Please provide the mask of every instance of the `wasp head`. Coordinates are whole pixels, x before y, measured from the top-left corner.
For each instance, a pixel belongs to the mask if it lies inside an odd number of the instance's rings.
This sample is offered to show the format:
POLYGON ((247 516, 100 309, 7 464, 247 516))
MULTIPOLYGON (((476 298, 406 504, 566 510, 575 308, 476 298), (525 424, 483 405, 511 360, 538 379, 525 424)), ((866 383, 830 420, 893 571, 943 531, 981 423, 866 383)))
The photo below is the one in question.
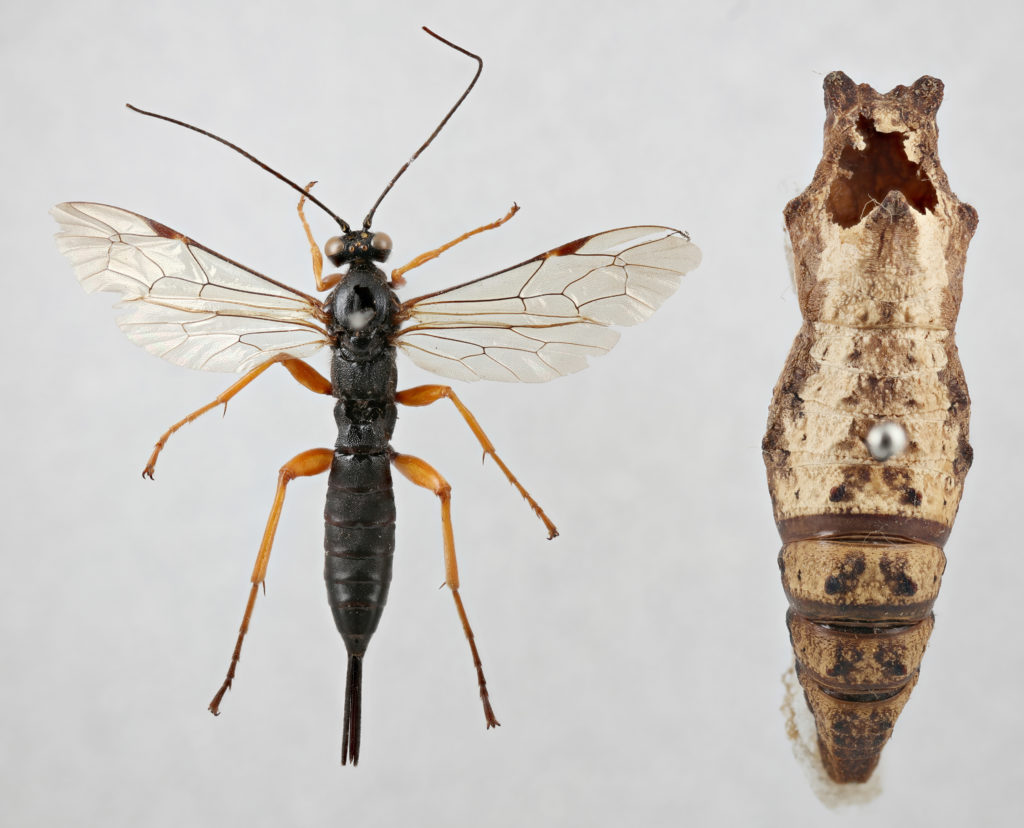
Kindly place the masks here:
POLYGON ((345 233, 345 235, 330 238, 324 246, 324 253, 334 266, 339 266, 359 260, 381 262, 386 261, 392 249, 392 240, 386 233, 374 232, 365 229, 345 233))

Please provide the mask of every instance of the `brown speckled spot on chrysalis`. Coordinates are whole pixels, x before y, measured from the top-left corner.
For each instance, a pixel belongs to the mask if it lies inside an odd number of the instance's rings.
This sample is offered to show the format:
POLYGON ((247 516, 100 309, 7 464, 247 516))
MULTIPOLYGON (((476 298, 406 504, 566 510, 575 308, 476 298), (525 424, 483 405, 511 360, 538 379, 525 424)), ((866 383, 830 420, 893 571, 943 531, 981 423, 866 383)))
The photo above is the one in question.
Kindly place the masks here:
POLYGON ((954 340, 966 252, 978 214, 952 193, 938 159, 935 115, 942 98, 942 81, 927 76, 883 95, 835 71, 825 79, 826 124, 823 156, 810 186, 785 207, 803 323, 774 392, 763 449, 776 521, 785 544, 778 560, 791 607, 788 624, 804 695, 815 717, 823 764, 835 782, 863 782, 869 777, 915 682, 933 622, 932 609, 945 564, 942 548, 952 526, 972 454, 968 437, 969 399, 954 340), (895 437, 898 451, 884 448, 895 437))

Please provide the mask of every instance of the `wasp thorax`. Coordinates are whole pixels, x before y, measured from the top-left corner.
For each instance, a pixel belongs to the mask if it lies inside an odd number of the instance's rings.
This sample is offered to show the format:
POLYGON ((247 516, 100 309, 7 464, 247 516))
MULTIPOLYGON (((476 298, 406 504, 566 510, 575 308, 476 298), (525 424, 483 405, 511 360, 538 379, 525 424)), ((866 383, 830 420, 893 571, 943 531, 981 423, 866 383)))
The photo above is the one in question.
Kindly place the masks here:
POLYGON ((389 318, 389 298, 387 289, 382 279, 370 271, 361 270, 357 271, 350 270, 348 274, 338 286, 333 296, 332 307, 334 317, 339 327, 351 334, 363 335, 374 329, 389 318))
POLYGON ((377 233, 367 230, 360 230, 347 233, 343 236, 332 237, 324 244, 324 252, 327 257, 335 266, 361 259, 382 262, 386 260, 391 252, 392 244, 391 238, 386 233, 377 233))

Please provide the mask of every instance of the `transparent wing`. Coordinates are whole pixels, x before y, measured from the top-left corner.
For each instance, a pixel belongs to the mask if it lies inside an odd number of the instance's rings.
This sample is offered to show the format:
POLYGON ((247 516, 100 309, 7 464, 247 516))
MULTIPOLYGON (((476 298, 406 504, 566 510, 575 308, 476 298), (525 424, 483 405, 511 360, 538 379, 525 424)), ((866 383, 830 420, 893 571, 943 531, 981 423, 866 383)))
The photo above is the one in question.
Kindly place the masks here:
POLYGON ((400 332, 396 343, 422 368, 456 379, 543 382, 586 368, 588 357, 603 355, 618 342, 618 333, 609 326, 636 324, 648 318, 678 287, 682 276, 699 265, 702 254, 683 232, 663 227, 639 226, 613 230, 579 239, 518 265, 453 288, 418 297, 402 304, 403 313, 410 324, 400 332))
POLYGON ((317 300, 225 258, 164 225, 123 209, 92 203, 62 203, 50 211, 62 229, 56 236, 58 249, 70 259, 80 283, 87 292, 112 291, 120 294, 118 324, 133 342, 180 366, 214 371, 247 371, 275 356, 307 357, 329 341, 323 325, 323 310, 317 300))

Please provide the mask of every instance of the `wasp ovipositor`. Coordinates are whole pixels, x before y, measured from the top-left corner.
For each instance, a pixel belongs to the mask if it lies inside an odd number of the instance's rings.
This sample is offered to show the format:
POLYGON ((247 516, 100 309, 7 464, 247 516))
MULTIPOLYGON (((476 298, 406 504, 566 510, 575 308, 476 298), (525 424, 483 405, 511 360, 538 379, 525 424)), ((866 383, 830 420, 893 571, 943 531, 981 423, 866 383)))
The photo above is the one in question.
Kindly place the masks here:
POLYGON ((943 82, 928 76, 884 94, 835 71, 824 79, 826 118, 823 155, 810 186, 784 209, 793 249, 796 286, 803 322, 774 391, 763 448, 775 518, 784 544, 778 560, 790 608, 787 619, 799 678, 816 721, 822 760, 830 776, 839 783, 867 780, 913 687, 933 622, 932 608, 946 562, 942 549, 954 522, 972 453, 968 438, 969 398, 954 338, 967 247, 977 225, 977 211, 956 199, 938 160, 935 116, 942 99, 943 82))

